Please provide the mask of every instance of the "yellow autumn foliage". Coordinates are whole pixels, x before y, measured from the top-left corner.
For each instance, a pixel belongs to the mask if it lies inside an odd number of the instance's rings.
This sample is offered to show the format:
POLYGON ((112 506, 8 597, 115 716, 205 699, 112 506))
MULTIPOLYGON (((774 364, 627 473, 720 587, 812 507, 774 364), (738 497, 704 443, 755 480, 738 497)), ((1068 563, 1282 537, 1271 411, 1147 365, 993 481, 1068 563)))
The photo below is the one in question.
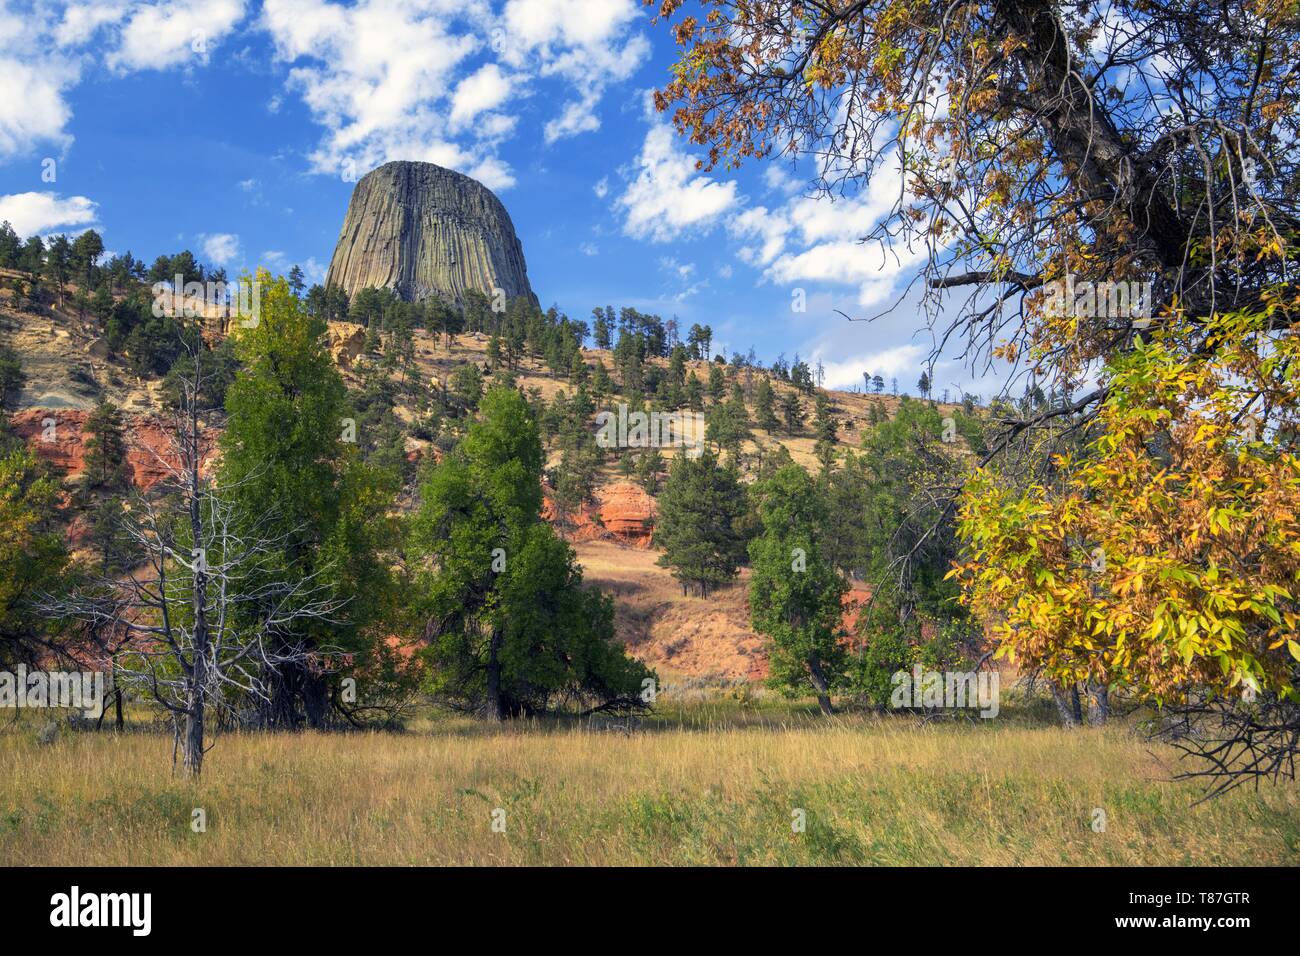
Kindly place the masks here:
POLYGON ((1213 316, 1208 325, 1167 321, 1130 352, 1113 358, 1106 371, 1107 397, 1081 454, 1058 457, 1055 481, 1015 490, 990 471, 980 471, 963 493, 959 525, 970 559, 951 573, 962 582, 965 602, 994 628, 1001 653, 1063 681, 1090 680, 1121 686, 1159 701, 1181 700, 1192 687, 1239 694, 1243 685, 1296 699, 1297 621, 1300 614, 1300 458, 1296 454, 1300 345, 1293 320, 1296 304, 1273 299, 1259 313, 1213 316))

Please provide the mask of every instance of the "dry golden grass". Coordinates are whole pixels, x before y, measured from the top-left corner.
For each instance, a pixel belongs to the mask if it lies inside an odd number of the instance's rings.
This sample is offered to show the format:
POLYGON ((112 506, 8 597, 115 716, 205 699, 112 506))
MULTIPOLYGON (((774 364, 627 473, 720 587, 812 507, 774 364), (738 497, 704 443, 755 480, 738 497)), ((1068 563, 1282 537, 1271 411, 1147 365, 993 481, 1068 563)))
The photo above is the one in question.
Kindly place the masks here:
POLYGON ((660 551, 639 549, 610 541, 577 541, 573 546, 584 572, 584 580, 616 600, 618 638, 634 656, 658 670, 661 679, 669 680, 679 675, 697 678, 760 679, 767 675, 767 659, 762 638, 750 629, 748 602, 749 571, 744 569, 737 580, 710 593, 707 597, 685 596, 670 569, 657 565, 660 551))
POLYGON ((38 744, 32 714, 0 734, 0 855, 9 864, 850 864, 1294 864, 1300 861, 1300 797, 1294 784, 1237 794, 1195 807, 1196 790, 1167 781, 1169 770, 1142 740, 1123 729, 1069 733, 1016 720, 920 726, 910 719, 849 716, 826 721, 762 696, 752 704, 727 698, 667 707, 632 733, 551 724, 492 729, 460 720, 438 720, 405 735, 358 734, 226 735, 216 741, 200 785, 169 776, 170 739, 155 734, 64 734, 50 746, 38 744), (190 831, 195 806, 207 811, 207 833, 190 831), (1094 807, 1108 814, 1104 833, 1090 828, 1094 807), (795 809, 806 811, 806 832, 791 831, 795 809), (505 833, 492 832, 492 812, 505 810, 505 833))

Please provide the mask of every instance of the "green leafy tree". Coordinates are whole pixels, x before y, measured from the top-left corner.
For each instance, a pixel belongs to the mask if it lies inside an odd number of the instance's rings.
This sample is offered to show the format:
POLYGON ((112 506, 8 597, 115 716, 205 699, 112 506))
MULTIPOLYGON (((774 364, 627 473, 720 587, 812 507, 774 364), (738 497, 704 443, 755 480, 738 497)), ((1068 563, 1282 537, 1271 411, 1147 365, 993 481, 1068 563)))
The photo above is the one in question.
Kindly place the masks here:
POLYGON ((456 450, 431 470, 421 489, 421 507, 412 524, 409 549, 421 568, 419 609, 425 618, 433 690, 448 700, 496 720, 544 711, 563 699, 576 699, 606 707, 639 705, 638 692, 649 673, 614 646, 612 602, 585 586, 571 549, 541 520, 541 474, 543 455, 537 424, 524 397, 511 387, 490 388, 481 405, 482 419, 473 424, 456 450))
POLYGON ((791 694, 813 692, 824 715, 833 713, 831 692, 842 683, 846 656, 841 639, 842 597, 848 587, 822 548, 822 536, 830 521, 824 498, 806 470, 794 464, 783 467, 757 489, 757 508, 763 531, 748 545, 752 572, 749 597, 753 628, 769 639, 771 676, 769 682, 791 694))
MULTIPOLYGON (((281 579, 313 580, 341 605, 328 622, 309 620, 299 630, 279 635, 281 644, 319 648, 322 658, 348 654, 360 669, 383 653, 379 626, 390 610, 391 578, 380 552, 394 543, 396 528, 389 513, 398 477, 363 461, 355 438, 356 423, 343 382, 326 347, 324 319, 309 315, 283 278, 274 280, 262 272, 262 309, 258 326, 241 332, 236 348, 243 367, 226 394, 227 427, 221 438, 221 480, 241 521, 281 543, 278 556, 267 567, 281 579)), ((330 685, 324 672, 295 662, 271 676, 272 699, 262 706, 266 725, 295 727, 303 716, 314 727, 328 720, 330 685)))
POLYGON ((58 519, 60 488, 41 463, 19 440, 0 434, 0 663, 32 662, 41 648, 47 646, 57 625, 38 613, 35 604, 41 593, 54 590, 67 562, 67 554, 58 519))

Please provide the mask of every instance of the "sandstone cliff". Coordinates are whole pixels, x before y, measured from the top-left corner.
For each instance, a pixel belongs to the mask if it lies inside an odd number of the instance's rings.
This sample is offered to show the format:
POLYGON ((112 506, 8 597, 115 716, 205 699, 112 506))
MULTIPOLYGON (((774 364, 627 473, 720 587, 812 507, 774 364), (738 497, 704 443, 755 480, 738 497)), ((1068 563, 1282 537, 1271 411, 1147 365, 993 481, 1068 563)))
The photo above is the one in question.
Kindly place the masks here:
POLYGON ((491 297, 494 289, 502 289, 507 299, 522 295, 536 300, 527 277, 522 247, 505 207, 490 190, 467 176, 429 163, 391 162, 371 171, 359 181, 354 189, 326 278, 352 294, 367 286, 393 288, 404 300, 419 301, 436 296, 459 306, 467 289, 476 289, 491 297))
MULTIPOLYGON (((10 424, 14 434, 23 439, 34 452, 70 478, 78 477, 84 471, 86 444, 90 437, 84 426, 91 413, 83 410, 26 409, 13 414, 10 424)), ((132 472, 133 484, 145 492, 167 477, 179 464, 166 424, 154 415, 126 415, 127 460, 132 472)), ((215 462, 218 431, 215 427, 204 427, 201 469, 208 473, 215 462)))
MULTIPOLYGON (((611 540, 642 549, 651 549, 657 511, 656 501, 639 486, 631 482, 619 481, 597 488, 594 499, 568 517, 567 537, 571 541, 611 540)), ((551 491, 545 486, 543 516, 550 521, 556 521, 557 517, 551 491)))

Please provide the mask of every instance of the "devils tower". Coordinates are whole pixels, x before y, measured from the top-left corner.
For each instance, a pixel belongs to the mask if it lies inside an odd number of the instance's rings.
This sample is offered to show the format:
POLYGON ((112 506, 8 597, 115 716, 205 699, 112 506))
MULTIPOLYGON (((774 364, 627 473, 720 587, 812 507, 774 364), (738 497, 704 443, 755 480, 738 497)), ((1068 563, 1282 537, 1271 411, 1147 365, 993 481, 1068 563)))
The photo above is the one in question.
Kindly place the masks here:
POLYGON ((507 299, 522 295, 537 301, 527 276, 522 247, 505 207, 489 189, 463 174, 428 163, 400 161, 382 165, 362 177, 354 189, 325 282, 339 285, 351 295, 368 286, 393 288, 404 300, 415 301, 436 297, 461 306, 466 290, 476 289, 491 297, 496 289, 503 289, 507 299))

